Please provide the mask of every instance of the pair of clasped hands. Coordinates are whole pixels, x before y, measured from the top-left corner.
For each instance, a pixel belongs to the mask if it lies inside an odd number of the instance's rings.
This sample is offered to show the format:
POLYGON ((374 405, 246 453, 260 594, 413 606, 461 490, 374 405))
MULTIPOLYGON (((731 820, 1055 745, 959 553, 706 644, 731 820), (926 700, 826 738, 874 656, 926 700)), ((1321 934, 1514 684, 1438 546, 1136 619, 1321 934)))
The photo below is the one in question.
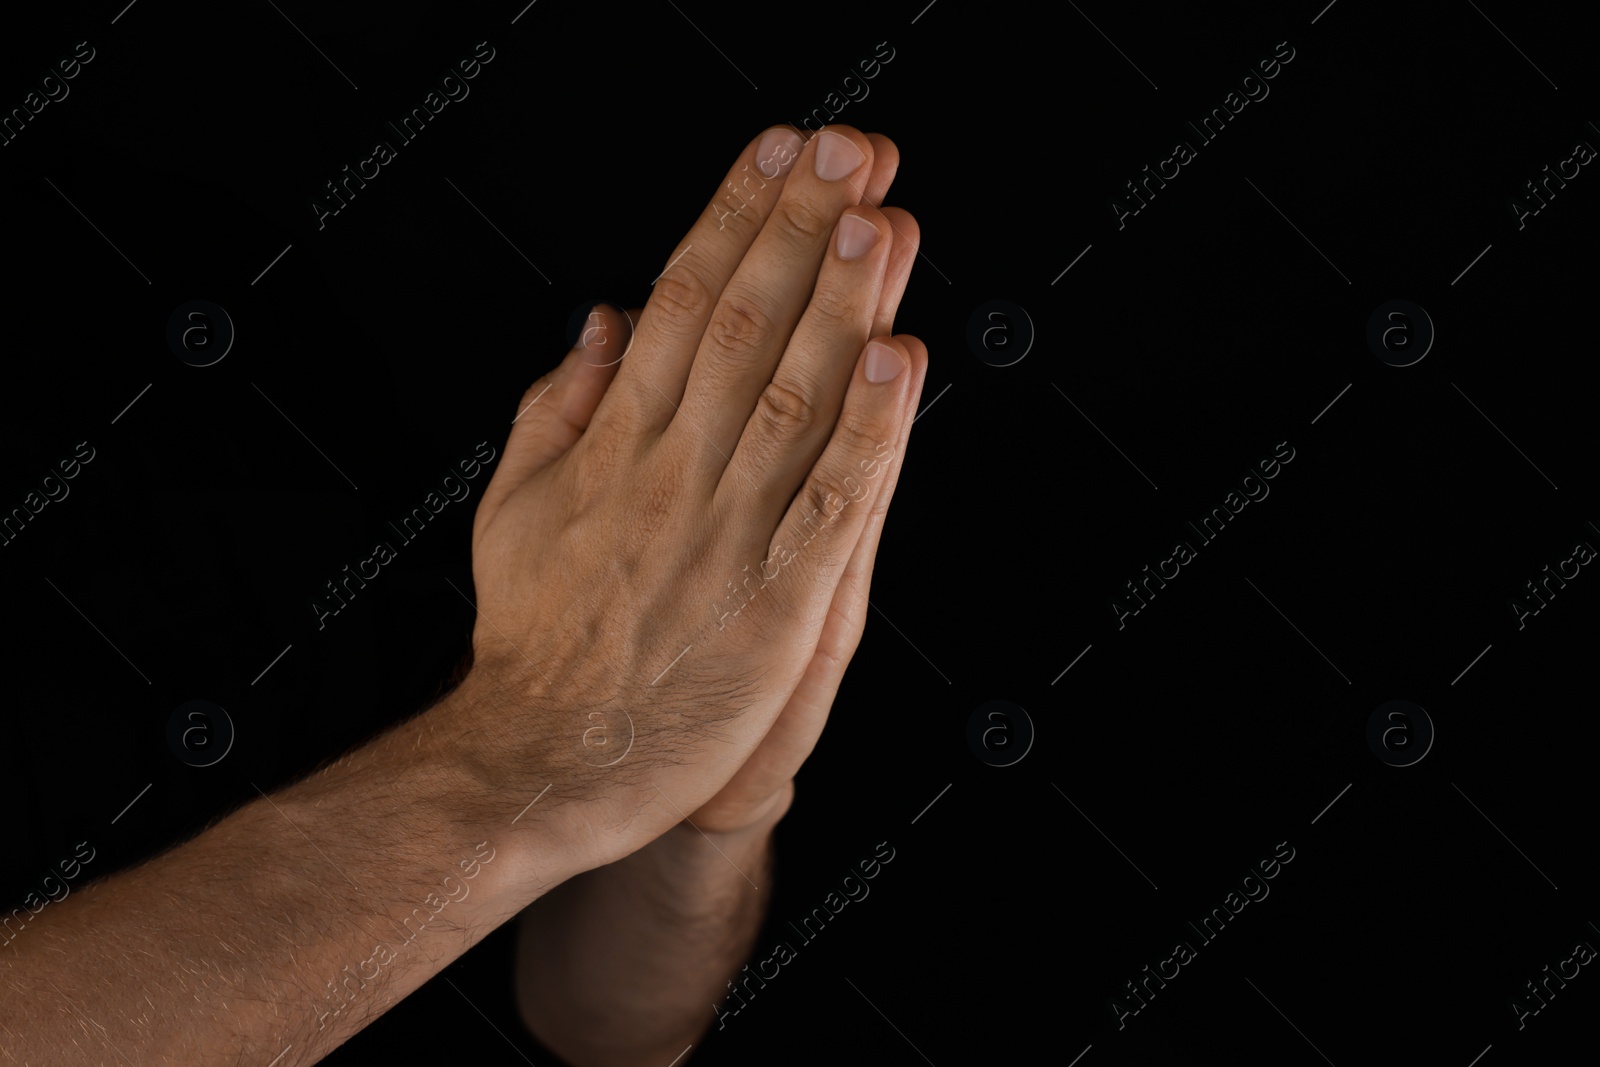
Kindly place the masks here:
POLYGON ((626 855, 688 816, 702 831, 734 831, 790 803, 793 777, 814 746, 863 629, 873 562, 926 372, 925 345, 891 329, 917 252, 919 229, 909 212, 881 205, 898 168, 899 152, 888 138, 833 125, 807 139, 788 126, 769 129, 745 148, 697 223, 671 253, 643 309, 595 308, 575 350, 525 393, 502 459, 476 513, 471 549, 479 612, 466 686, 521 780, 506 782, 510 795, 531 795, 552 783, 548 817, 565 803, 596 850, 584 868, 626 855), (595 722, 606 722, 615 762, 590 743, 595 722))

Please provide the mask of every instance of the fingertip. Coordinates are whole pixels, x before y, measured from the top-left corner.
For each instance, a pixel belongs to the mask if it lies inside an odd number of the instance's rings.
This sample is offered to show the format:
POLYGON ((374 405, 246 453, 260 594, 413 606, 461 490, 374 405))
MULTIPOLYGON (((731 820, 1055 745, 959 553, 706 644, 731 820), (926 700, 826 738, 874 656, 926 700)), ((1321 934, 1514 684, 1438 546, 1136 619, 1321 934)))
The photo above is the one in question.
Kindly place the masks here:
POLYGON ((880 207, 879 210, 893 228, 897 241, 904 241, 914 251, 920 244, 920 227, 915 218, 910 212, 898 207, 880 207))
POLYGON ((914 369, 925 369, 929 360, 929 355, 925 344, 916 335, 906 334, 897 334, 891 339, 899 344, 907 359, 910 366, 914 369))
POLYGON ((869 385, 880 385, 892 383, 913 366, 909 354, 905 346, 892 337, 882 337, 868 341, 861 358, 861 375, 869 385))
POLYGON ((866 137, 873 150, 873 168, 867 184, 864 200, 875 206, 882 204, 897 174, 900 158, 899 150, 892 140, 882 134, 870 133, 866 137))
POLYGON ((636 315, 606 302, 599 302, 589 311, 572 352, 582 364, 592 367, 614 367, 621 359, 632 339, 636 315))

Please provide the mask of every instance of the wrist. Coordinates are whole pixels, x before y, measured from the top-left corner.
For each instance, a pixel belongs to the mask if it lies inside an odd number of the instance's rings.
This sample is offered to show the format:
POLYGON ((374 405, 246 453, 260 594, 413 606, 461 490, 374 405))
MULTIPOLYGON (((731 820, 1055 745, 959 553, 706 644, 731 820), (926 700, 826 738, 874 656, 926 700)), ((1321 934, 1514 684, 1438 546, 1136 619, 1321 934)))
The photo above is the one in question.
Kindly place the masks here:
POLYGON ((449 772, 458 782, 458 815, 494 839, 501 852, 502 869, 542 894, 556 884, 615 859, 598 847, 597 836, 587 830, 582 810, 587 782, 581 775, 560 775, 560 747, 550 727, 554 717, 530 710, 522 698, 499 689, 482 671, 469 671, 460 684, 427 713, 429 735, 440 738, 449 772))

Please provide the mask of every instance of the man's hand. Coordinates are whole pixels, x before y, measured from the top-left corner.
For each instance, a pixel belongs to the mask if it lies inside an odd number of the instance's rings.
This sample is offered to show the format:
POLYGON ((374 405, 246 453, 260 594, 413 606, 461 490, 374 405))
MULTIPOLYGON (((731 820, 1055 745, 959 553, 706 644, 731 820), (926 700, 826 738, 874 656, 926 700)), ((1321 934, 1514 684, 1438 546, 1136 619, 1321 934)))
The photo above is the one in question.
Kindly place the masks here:
MULTIPOLYGON (((667 1062, 703 1036, 727 981, 747 956, 765 910, 771 875, 771 830, 790 805, 793 775, 814 747, 863 627, 868 581, 896 470, 877 472, 886 478, 829 606, 818 644, 777 720, 730 782, 679 824, 630 856, 585 873, 560 886, 524 914, 518 943, 517 994, 524 1021, 544 1042, 576 1067, 620 1067, 667 1062), (616 1004, 629 1004, 628 1025, 615 1026, 616 1004)), ((590 423, 643 308, 622 315, 603 306, 592 312, 576 353, 532 394, 561 399, 543 425, 541 454, 551 460, 571 446, 590 423)), ((905 211, 884 209, 892 243, 872 320, 871 335, 888 336, 916 254, 917 225, 905 211)), ((898 168, 898 148, 882 135, 869 135, 874 164, 865 182, 864 201, 881 204, 898 168)), ((902 454, 911 420, 905 419, 893 449, 902 454)))
POLYGON ((479 507, 472 540, 480 616, 474 635, 475 665, 465 684, 484 731, 509 749, 507 790, 530 797, 551 790, 529 816, 563 820, 586 845, 581 868, 626 856, 717 796, 704 814, 716 825, 736 825, 769 806, 814 743, 844 664, 857 640, 876 535, 925 371, 926 352, 914 337, 877 337, 896 231, 916 232, 909 216, 863 205, 876 150, 870 139, 849 127, 832 127, 803 146, 794 131, 776 128, 746 148, 706 212, 668 259, 622 359, 577 351, 525 395, 503 459, 479 507), (584 742, 596 729, 632 740, 621 759, 584 742), (804 681, 808 685, 793 716, 785 710, 804 681))
MULTIPOLYGON (((473 670, 443 702, 298 782, 247 804, 156 859, 93 883, 38 918, 0 954, 0 1031, 18 1061, 87 1064, 119 1059, 313 1064, 558 882, 637 852, 723 791, 770 735, 775 741, 750 777, 752 795, 792 771, 793 753, 814 741, 830 673, 813 668, 853 646, 858 627, 829 621, 841 592, 864 580, 876 529, 922 383, 927 353, 914 338, 877 336, 891 259, 891 230, 915 233, 911 221, 860 204, 876 148, 864 135, 840 126, 800 148, 793 131, 772 131, 746 152, 717 201, 667 262, 624 360, 586 360, 577 352, 528 394, 475 521, 473 567, 480 600, 473 670), (772 731, 806 681, 820 679, 791 730, 772 731), (597 721, 627 743, 620 751, 588 744, 597 721)), ((657 886, 710 878, 677 829, 674 846, 640 857, 657 886)), ((759 871, 772 812, 723 838, 746 866, 759 871)), ((751 905, 740 889, 739 918, 701 909, 728 943, 748 936, 751 905)), ((730 824, 750 814, 734 785, 730 824)))

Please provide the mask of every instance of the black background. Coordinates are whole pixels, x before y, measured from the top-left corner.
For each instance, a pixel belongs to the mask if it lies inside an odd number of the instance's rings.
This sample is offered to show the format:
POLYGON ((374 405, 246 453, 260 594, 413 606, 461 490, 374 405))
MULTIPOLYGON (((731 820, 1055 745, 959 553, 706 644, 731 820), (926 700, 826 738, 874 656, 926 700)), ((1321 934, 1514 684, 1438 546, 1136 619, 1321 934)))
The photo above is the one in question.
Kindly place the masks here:
MULTIPOLYGON (((8 513, 79 440, 95 460, 0 553, 0 588, 12 630, 0 747, 7 901, 87 838, 95 877, 138 862, 425 704, 451 672, 471 628, 468 533, 483 479, 320 633, 309 601, 481 439, 500 447, 521 391, 565 352, 568 317, 597 298, 637 305, 732 158, 766 124, 800 120, 885 40, 895 55, 837 120, 894 137, 903 159, 890 199, 919 218, 923 248, 895 326, 926 341, 932 367, 877 564, 868 630, 779 835, 779 885, 758 958, 883 840, 896 860, 693 1059, 700 1063, 1049 1061, 1082 1063, 1539 1063, 1588 1034, 1600 981, 1585 970, 1520 1031, 1510 1001, 1597 931, 1590 812, 1595 597, 1587 567, 1520 630, 1508 600, 1596 532, 1590 268, 1600 182, 1586 168, 1520 229, 1508 201, 1581 139, 1600 146, 1590 43, 1569 8, 1363 2, 1054 8, 918 0, 868 9, 680 2, 607 8, 554 0, 500 5, 194 5, 115 1, 12 26, 0 42, 0 106, 9 111, 81 39, 98 54, 0 155, 8 267, 1 507, 8 513), (458 101, 320 231, 309 202, 481 39, 497 53, 458 101), (1109 603, 1282 440, 1296 458, 1122 630, 1109 603), (1123 229, 1109 204, 1283 40, 1295 58, 1123 229), (167 749, 168 715, 196 697, 226 707, 239 735, 223 763, 197 770, 167 749), (239 336, 220 364, 188 367, 166 345, 167 316, 191 298, 226 307, 239 336), (1038 735, 1021 763, 986 767, 966 745, 968 715, 996 697, 1026 707, 1038 735), (1364 340, 1369 313, 1393 298, 1425 307, 1439 335, 1421 363, 1386 366, 1364 340), (1366 744, 1368 715, 1391 698, 1426 708, 1437 737, 1421 763, 1390 767, 1366 744), (968 317, 993 298, 1025 308, 1036 335, 1020 363, 994 368, 967 346, 968 317), (1282 841, 1296 857, 1210 946, 1187 931, 1282 841), (1120 1030, 1109 1000, 1183 938, 1198 957, 1120 1030)), ((405 1001, 325 1062, 447 1055, 491 1063, 556 1062, 522 1030, 511 1007, 509 925, 405 1001)))

